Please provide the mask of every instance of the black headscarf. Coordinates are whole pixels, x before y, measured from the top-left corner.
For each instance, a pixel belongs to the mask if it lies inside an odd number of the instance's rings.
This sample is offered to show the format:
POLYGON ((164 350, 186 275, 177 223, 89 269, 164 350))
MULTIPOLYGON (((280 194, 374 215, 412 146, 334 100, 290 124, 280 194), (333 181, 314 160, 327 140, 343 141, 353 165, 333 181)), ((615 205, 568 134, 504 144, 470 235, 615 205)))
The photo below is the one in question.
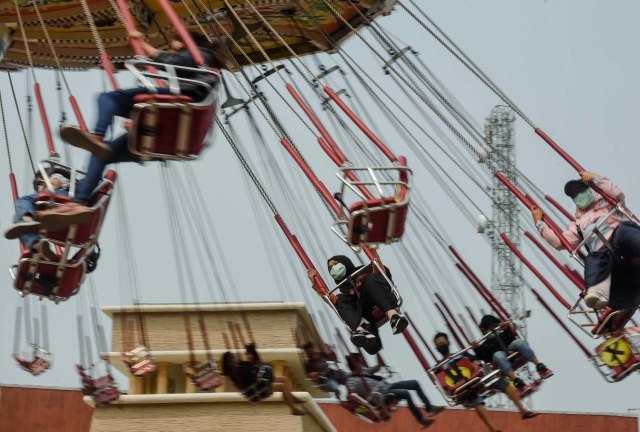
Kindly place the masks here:
POLYGON ((328 259, 327 264, 327 266, 330 261, 336 261, 344 265, 346 269, 346 273, 344 278, 343 278, 334 282, 339 283, 354 272, 355 272, 357 268, 349 258, 343 255, 338 255, 332 257, 328 259))

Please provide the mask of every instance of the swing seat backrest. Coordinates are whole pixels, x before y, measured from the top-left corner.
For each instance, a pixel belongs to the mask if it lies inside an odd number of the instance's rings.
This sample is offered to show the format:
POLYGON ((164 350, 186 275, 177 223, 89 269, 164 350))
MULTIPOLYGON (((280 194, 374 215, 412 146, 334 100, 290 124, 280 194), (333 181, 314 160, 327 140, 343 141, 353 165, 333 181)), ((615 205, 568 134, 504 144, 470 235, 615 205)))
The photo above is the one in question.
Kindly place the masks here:
MULTIPOLYGON (((65 249, 62 255, 56 254, 57 258, 52 261, 47 261, 41 256, 34 256, 30 250, 22 248, 21 257, 16 270, 14 285, 15 289, 24 295, 32 294, 48 298, 55 302, 64 301, 76 294, 84 280, 86 273, 86 264, 85 260, 88 250, 95 245, 109 204, 116 177, 115 171, 109 170, 90 198, 89 205, 94 211, 86 222, 63 229, 54 231, 46 231, 45 236, 50 242, 61 246, 68 245, 79 249, 71 256, 66 255, 71 252, 71 247, 65 249)), ((41 195, 42 201, 63 203, 69 198, 65 196, 52 196, 47 193, 41 195)))
MULTIPOLYGON (((55 243, 64 244, 70 241, 72 246, 85 247, 94 244, 97 239, 105 215, 109 205, 111 196, 117 176, 115 171, 109 170, 105 175, 102 181, 93 192, 87 204, 93 211, 88 220, 82 224, 78 224, 75 233, 71 232, 71 227, 58 230, 48 231, 46 234, 47 238, 55 243)), ((56 197, 56 202, 61 198, 68 198, 66 197, 56 197)))
POLYGON ((465 393, 475 388, 479 383, 482 373, 474 363, 466 356, 454 361, 446 368, 442 368, 436 375, 437 380, 448 395, 458 397, 463 397, 465 393))
POLYGON ((151 94, 137 95, 134 99, 135 105, 130 115, 133 125, 129 134, 128 143, 129 151, 143 160, 189 160, 197 158, 204 148, 207 134, 215 120, 218 93, 217 86, 202 102, 194 102, 188 96, 174 95, 161 95, 151 94))
POLYGON ((143 377, 152 373, 156 371, 157 369, 156 365, 153 359, 144 359, 130 366, 130 370, 133 375, 137 377, 143 377))
POLYGON ((204 391, 211 390, 218 387, 222 384, 222 380, 217 370, 212 366, 212 362, 210 360, 206 360, 200 363, 196 362, 186 362, 183 367, 185 374, 199 390, 204 391))
POLYGON ((636 311, 637 308, 633 309, 615 310, 609 307, 607 307, 604 312, 599 317, 598 322, 591 331, 592 334, 597 337, 611 333, 616 333, 622 331, 627 323, 632 317, 636 311))
POLYGON ((410 188, 407 186, 408 178, 407 170, 400 170, 400 180, 404 184, 397 185, 397 193, 393 196, 356 202, 349 209, 349 217, 347 241, 350 246, 363 246, 382 243, 386 244, 398 241, 404 233, 406 219, 409 207, 408 193, 410 188))

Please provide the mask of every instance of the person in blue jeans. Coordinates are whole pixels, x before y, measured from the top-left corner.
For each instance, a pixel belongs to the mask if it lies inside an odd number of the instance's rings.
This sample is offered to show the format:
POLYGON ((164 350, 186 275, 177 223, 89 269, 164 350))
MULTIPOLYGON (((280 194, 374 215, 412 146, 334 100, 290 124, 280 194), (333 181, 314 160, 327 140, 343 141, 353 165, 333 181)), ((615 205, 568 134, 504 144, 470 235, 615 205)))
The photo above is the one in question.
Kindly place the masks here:
MULTIPOLYGON (((79 186, 77 193, 70 203, 38 214, 41 221, 53 220, 57 222, 93 211, 86 206, 92 192, 100 181, 105 167, 110 164, 125 162, 136 162, 140 160, 128 151, 128 134, 126 133, 109 142, 105 141, 104 138, 115 117, 127 118, 134 106, 134 96, 152 93, 145 86, 102 93, 98 98, 98 118, 92 134, 74 126, 65 126, 60 130, 63 140, 74 146, 87 150, 92 154, 85 177, 79 186)), ((168 51, 161 51, 144 41, 144 35, 136 30, 129 33, 130 39, 139 40, 146 55, 156 62, 171 65, 197 68, 194 58, 177 37, 172 40, 168 51)), ((226 49, 221 42, 210 43, 201 33, 189 32, 198 47, 207 65, 218 69, 227 68, 228 62, 226 49)), ((181 94, 191 97, 195 101, 202 101, 208 94, 204 87, 190 83, 180 83, 181 94)), ((196 80, 213 86, 217 85, 217 80, 210 75, 191 72, 177 71, 180 77, 196 80)), ((169 88, 156 88, 158 94, 170 94, 169 88)))
MULTIPOLYGON (((46 190, 46 184, 41 174, 39 172, 33 182, 35 193, 20 197, 15 202, 15 213, 13 221, 15 223, 4 232, 7 239, 15 239, 19 238, 23 245, 34 253, 42 253, 47 259, 52 260, 55 256, 48 243, 42 239, 38 232, 44 228, 50 229, 52 226, 43 226, 40 221, 35 220, 36 211, 35 204, 38 196, 46 190)), ((49 179, 56 195, 68 196, 68 191, 70 183, 68 178, 59 173, 55 173, 49 176, 49 179)))
POLYGON ((410 391, 415 391, 422 402, 425 410, 431 418, 444 410, 444 406, 435 406, 431 404, 428 398, 422 389, 418 381, 414 380, 404 380, 389 384, 385 383, 383 378, 376 374, 381 367, 381 359, 378 355, 378 363, 374 368, 363 367, 364 361, 364 357, 359 354, 351 354, 346 356, 347 364, 352 373, 351 377, 347 381, 347 387, 365 399, 368 399, 370 392, 375 391, 384 395, 391 394, 395 395, 398 399, 406 401, 409 409, 419 424, 425 427, 431 426, 435 420, 428 418, 424 418, 423 414, 415 404, 410 391))
POLYGON ((494 332, 484 343, 474 348, 477 358, 488 363, 492 363, 500 370, 502 374, 512 380, 516 388, 520 391, 521 395, 529 393, 530 389, 523 380, 517 377, 508 358, 509 352, 513 351, 517 352, 525 359, 535 365, 540 378, 545 379, 553 376, 553 372, 549 369, 543 363, 539 361, 534 352, 525 340, 519 339, 509 325, 493 315, 485 315, 479 323, 479 327, 483 334, 494 332))

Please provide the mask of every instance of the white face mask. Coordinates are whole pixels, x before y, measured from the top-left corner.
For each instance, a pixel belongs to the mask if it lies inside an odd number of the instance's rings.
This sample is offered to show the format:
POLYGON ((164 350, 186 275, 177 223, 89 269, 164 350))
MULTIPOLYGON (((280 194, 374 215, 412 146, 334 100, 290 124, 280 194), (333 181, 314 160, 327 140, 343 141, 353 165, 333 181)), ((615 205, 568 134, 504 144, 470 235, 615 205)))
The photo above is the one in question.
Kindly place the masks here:
POLYGON ((343 279, 345 277, 346 273, 346 268, 344 264, 340 263, 335 263, 330 270, 330 273, 335 282, 343 279))
POLYGON ((585 209, 589 207, 595 201, 595 197, 590 189, 586 189, 575 196, 573 200, 577 208, 581 209, 585 209))

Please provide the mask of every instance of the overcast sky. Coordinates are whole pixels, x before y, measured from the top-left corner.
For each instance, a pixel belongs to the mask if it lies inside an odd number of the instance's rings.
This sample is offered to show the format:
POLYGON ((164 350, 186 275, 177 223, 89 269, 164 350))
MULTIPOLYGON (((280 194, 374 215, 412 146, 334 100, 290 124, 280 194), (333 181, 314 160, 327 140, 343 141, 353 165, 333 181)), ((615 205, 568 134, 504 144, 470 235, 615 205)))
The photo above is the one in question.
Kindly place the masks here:
MULTIPOLYGON (((632 0, 603 2, 594 0, 492 0, 488 1, 433 0, 420 2, 436 21, 530 117, 588 169, 610 176, 625 191, 630 209, 638 209, 637 136, 640 36, 637 24, 640 4, 632 0)), ((218 236, 215 268, 231 300, 250 301, 307 300, 311 311, 324 310, 324 317, 335 327, 339 323, 308 290, 304 269, 291 251, 280 247, 281 236, 223 137, 219 136, 201 160, 192 163, 218 236), (221 269, 222 253, 230 265, 233 285, 221 269)), ((115 206, 110 210, 101 239, 103 255, 94 279, 99 305, 130 304, 134 296, 127 280, 137 276, 142 303, 181 302, 177 265, 171 247, 171 229, 164 208, 159 166, 151 163, 144 167, 132 165, 119 169, 128 211, 125 220, 115 206), (129 222, 135 254, 127 254, 124 224, 129 222), (127 272, 126 262, 136 262, 136 275, 127 272)), ((534 398, 534 407, 550 410, 601 412, 624 412, 637 407, 635 386, 638 378, 634 375, 617 384, 607 384, 579 351, 527 294, 529 340, 540 358, 557 373, 534 398)), ((272 181, 260 158, 265 156, 240 113, 232 119, 247 152, 286 221, 301 238, 318 267, 323 268, 328 255, 348 252, 329 230, 331 220, 312 191, 283 154, 276 139, 267 126, 263 126, 269 149, 275 154, 293 188, 305 196, 286 197, 272 181)), ((71 365, 79 359, 75 314, 91 302, 87 283, 79 296, 59 305, 47 304, 51 348, 55 355, 55 367, 37 379, 18 369, 11 358, 15 310, 24 301, 14 291, 7 273, 0 322, 5 331, 0 341, 0 383, 9 384, 76 387, 79 383, 71 365)), ((402 11, 398 10, 380 22, 403 45, 410 45, 480 124, 499 100, 402 11)), ((491 262, 489 245, 473 228, 389 126, 389 122, 369 102, 374 120, 396 153, 406 154, 415 173, 414 187, 444 224, 448 236, 486 283, 490 282, 491 262)), ((421 287, 419 276, 404 273, 398 246, 383 246, 380 254, 391 267, 410 314, 427 339, 444 327, 431 306, 430 291, 457 292, 477 311, 479 303, 471 288, 454 278, 455 286, 421 287)), ((544 191, 570 205, 561 192, 565 181, 576 174, 519 119, 516 134, 518 167, 544 191)), ((305 155, 331 191, 338 188, 330 161, 316 148, 315 139, 276 96, 265 87, 270 101, 305 155)), ((388 329, 382 330, 386 361, 402 372, 402 378, 420 378, 436 402, 439 398, 401 336, 392 337, 388 329)), ((16 174, 21 192, 27 192, 26 154, 5 74, 0 80, 16 174)), ((69 73, 67 77, 87 119, 95 120, 95 97, 103 87, 101 75, 95 72, 69 73)), ((382 73, 378 60, 354 37, 344 47, 400 101, 404 98, 391 79, 382 73)), ((54 124, 60 117, 53 73, 38 70, 37 75, 47 99, 48 116, 54 124)), ((222 300, 222 289, 216 280, 212 290, 207 290, 205 277, 195 270, 199 301, 222 300)), ((451 168, 451 174, 489 216, 491 203, 457 171, 451 168)), ((8 181, 0 184, 2 226, 10 225, 12 210, 8 181)), ((5 240, 0 250, 1 265, 8 269, 17 259, 17 244, 5 240)), ((417 259, 435 273, 455 273, 455 267, 437 269, 424 253, 414 246, 417 259)), ((34 114, 37 158, 46 155, 38 114, 34 114)), ((24 109, 25 74, 14 74, 19 101, 24 109)), ((86 156, 74 150, 72 161, 83 168, 86 156)), ((525 278, 540 291, 545 289, 526 271, 525 278)), ((9 173, 6 156, 0 163, 3 173, 9 173)), ((273 84, 284 93, 283 82, 274 78, 273 84)), ((338 60, 331 56, 321 61, 329 66, 338 60)), ((598 342, 585 339, 588 349, 594 349, 598 342)), ((437 275, 435 283, 451 279, 437 275)), ((418 233, 407 232, 417 243, 418 233)), ((335 77, 336 89, 344 82, 335 77)))

